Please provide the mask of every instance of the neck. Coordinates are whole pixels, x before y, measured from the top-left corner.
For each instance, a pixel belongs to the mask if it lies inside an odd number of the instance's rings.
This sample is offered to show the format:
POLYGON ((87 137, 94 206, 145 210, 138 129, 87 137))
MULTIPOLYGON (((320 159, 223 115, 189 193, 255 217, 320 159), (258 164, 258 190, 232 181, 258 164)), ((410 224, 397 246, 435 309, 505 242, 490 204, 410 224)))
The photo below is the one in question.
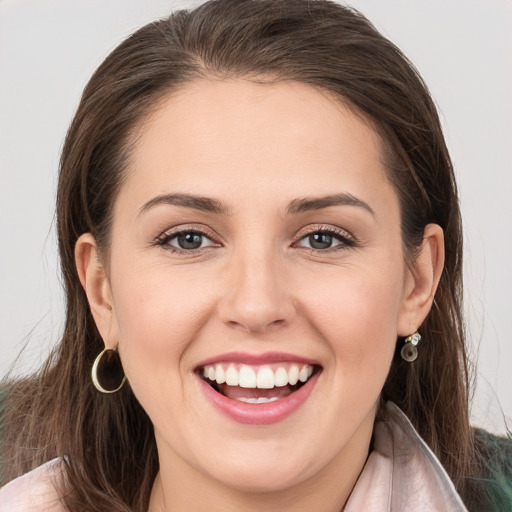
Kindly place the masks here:
POLYGON ((188 512, 192 510, 207 510, 211 512, 259 512, 263 509, 267 512, 308 512, 312 510, 324 512, 341 512, 354 487, 366 461, 373 428, 373 417, 364 427, 358 430, 348 444, 325 466, 312 476, 284 489, 256 492, 231 487, 175 457, 163 457, 159 446, 160 471, 154 483, 148 512, 188 512))
MULTIPOLYGON (((358 474, 355 479, 333 481, 333 488, 319 490, 315 482, 304 482, 299 486, 279 491, 261 493, 247 492, 213 486, 203 485, 195 487, 194 493, 186 492, 180 487, 180 493, 167 493, 160 472, 155 481, 148 512, 190 512, 190 510, 207 510, 211 512, 260 512, 264 510, 268 512, 311 512, 312 510, 326 512, 341 512, 356 482, 358 474)), ((178 487, 175 481, 173 487, 178 487)))

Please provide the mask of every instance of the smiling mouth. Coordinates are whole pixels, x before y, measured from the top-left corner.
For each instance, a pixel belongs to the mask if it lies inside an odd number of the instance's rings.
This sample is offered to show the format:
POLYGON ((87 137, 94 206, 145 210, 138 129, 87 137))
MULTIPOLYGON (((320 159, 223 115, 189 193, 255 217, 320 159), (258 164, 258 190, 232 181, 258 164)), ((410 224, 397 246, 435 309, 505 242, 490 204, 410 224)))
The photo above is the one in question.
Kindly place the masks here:
POLYGON ((290 363, 285 363, 262 365, 257 366, 233 363, 216 363, 218 364, 207 365, 197 368, 196 373, 217 392, 230 399, 251 404, 262 404, 277 401, 289 396, 298 390, 313 376, 321 371, 321 367, 317 365, 290 363))

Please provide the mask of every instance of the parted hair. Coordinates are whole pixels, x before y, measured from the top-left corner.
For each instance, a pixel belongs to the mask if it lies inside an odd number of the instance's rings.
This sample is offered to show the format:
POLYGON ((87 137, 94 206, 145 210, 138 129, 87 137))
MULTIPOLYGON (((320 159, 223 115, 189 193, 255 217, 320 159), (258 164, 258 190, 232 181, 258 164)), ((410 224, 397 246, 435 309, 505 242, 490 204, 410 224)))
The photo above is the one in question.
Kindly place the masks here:
POLYGON ((66 299, 66 321, 62 338, 40 372, 29 378, 4 383, 6 390, 2 447, 3 483, 58 455, 65 458, 64 503, 72 512, 146 512, 158 462, 152 424, 127 384, 117 394, 103 395, 93 387, 90 376, 92 363, 104 346, 94 322, 75 267, 74 250, 78 237, 88 231, 96 237, 102 256, 107 259, 113 208, 142 122, 168 94, 199 78, 234 78, 268 82, 296 81, 321 89, 367 117, 381 138, 386 172, 399 197, 403 245, 406 259, 413 262, 427 223, 436 223, 444 229, 446 259, 433 307, 420 329, 423 339, 418 360, 407 364, 398 353, 404 341, 400 338, 381 400, 393 400, 407 415, 417 430, 441 461, 466 503, 476 500, 468 483, 477 466, 469 413, 470 376, 462 314, 462 231, 455 178, 435 105, 419 73, 399 49, 379 33, 359 11, 327 0, 212 0, 192 10, 175 11, 170 17, 144 26, 117 47, 99 67, 86 86, 62 148, 57 198, 57 223, 62 275, 66 299))

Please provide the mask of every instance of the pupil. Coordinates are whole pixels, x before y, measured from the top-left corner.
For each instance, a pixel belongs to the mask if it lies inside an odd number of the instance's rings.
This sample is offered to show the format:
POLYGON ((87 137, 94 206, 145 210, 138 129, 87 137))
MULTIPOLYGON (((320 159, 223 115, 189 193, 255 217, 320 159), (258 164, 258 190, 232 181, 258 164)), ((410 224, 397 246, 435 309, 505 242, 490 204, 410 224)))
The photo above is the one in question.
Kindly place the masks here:
POLYGON ((196 249, 200 247, 202 243, 202 235, 197 233, 186 233, 178 235, 178 243, 181 248, 186 249, 196 249))
POLYGON ((317 249, 325 249, 331 247, 332 243, 332 236, 328 234, 322 233, 317 233, 309 236, 309 240, 311 247, 317 249))

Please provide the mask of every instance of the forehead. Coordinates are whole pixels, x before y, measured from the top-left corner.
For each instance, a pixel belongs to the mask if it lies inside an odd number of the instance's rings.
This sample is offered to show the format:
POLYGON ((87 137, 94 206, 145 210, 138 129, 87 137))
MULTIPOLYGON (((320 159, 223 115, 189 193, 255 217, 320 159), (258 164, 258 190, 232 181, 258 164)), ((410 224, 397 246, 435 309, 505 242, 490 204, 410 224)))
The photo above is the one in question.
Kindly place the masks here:
POLYGON ((256 83, 245 80, 204 80, 193 82, 163 99, 141 127, 131 159, 124 187, 140 196, 170 191, 205 195, 232 194, 235 188, 250 187, 252 191, 278 198, 284 194, 297 197, 329 194, 338 186, 349 187, 351 193, 361 195, 364 189, 377 191, 386 180, 379 137, 370 122, 327 92, 304 84, 292 82, 256 83))

